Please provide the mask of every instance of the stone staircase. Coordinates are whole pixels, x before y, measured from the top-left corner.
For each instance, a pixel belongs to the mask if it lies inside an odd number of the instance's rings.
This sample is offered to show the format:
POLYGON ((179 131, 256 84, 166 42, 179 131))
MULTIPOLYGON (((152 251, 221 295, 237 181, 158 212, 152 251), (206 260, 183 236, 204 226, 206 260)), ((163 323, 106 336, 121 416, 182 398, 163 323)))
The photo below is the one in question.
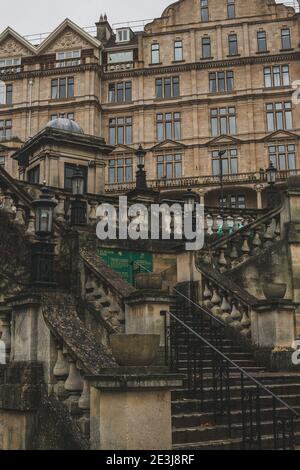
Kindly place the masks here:
MULTIPOLYGON (((226 417, 229 409, 225 403, 224 409, 216 410, 214 397, 216 385, 213 372, 214 362, 214 353, 211 347, 207 345, 200 346, 200 340, 190 335, 187 342, 187 332, 185 326, 176 326, 177 338, 174 350, 176 357, 176 370, 187 375, 183 389, 172 391, 173 443, 174 450, 203 450, 274 449, 274 415, 278 424, 278 449, 300 447, 300 422, 295 422, 294 444, 289 442, 289 432, 287 423, 281 424, 281 418, 286 415, 287 410, 284 404, 279 402, 275 403, 274 398, 267 391, 261 390, 259 397, 259 415, 260 427, 258 422, 256 402, 257 398, 257 386, 251 379, 244 376, 243 394, 241 388, 241 371, 232 364, 229 368, 230 405, 231 435, 228 430, 228 423, 226 417), (203 374, 201 387, 196 387, 189 383, 190 367, 196 367, 191 355, 200 348, 198 352, 202 357, 202 372, 196 370, 196 375, 203 374), (261 436, 260 446, 258 442, 258 436, 260 432, 261 436), (245 419, 250 421, 244 428, 245 419), (280 429, 285 425, 287 429, 280 429), (246 400, 243 402, 242 395, 246 400)), ((245 351, 232 340, 224 337, 221 342, 222 353, 230 359, 245 372, 257 380, 296 411, 300 412, 300 375, 293 373, 269 373, 254 358, 251 353, 245 351)), ((211 334, 211 330, 208 323, 204 322, 200 332, 198 319, 191 314, 185 314, 182 318, 185 324, 203 336, 207 341, 214 343, 215 338, 211 334)), ((171 319, 171 328, 175 326, 171 319)))

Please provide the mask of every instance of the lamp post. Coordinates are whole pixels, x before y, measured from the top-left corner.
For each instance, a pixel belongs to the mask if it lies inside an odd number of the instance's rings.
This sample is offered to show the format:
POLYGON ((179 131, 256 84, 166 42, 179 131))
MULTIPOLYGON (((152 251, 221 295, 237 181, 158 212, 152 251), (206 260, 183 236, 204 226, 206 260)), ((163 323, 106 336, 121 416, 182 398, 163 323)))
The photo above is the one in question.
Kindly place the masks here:
POLYGON ((274 207, 276 203, 276 198, 277 194, 276 187, 277 174, 278 170, 277 169, 271 161, 268 168, 266 171, 266 177, 270 188, 268 194, 268 206, 270 207, 274 207))
POLYGON ((223 175, 223 166, 222 159, 225 154, 226 154, 226 150, 223 150, 218 153, 219 160, 220 176, 221 195, 221 212, 223 212, 224 206, 224 194, 223 175))
POLYGON ((199 200, 199 198, 198 194, 192 191, 193 190, 189 188, 183 195, 182 198, 184 202, 184 204, 189 206, 192 210, 193 221, 192 224, 193 231, 195 231, 196 227, 196 223, 195 212, 196 204, 199 200))
POLYGON ((86 225, 87 219, 87 206, 86 201, 83 200, 84 193, 85 179, 78 166, 71 178, 72 184, 72 190, 73 198, 71 205, 71 226, 81 226, 86 225))
POLYGON ((143 189, 147 189, 146 172, 144 168, 145 166, 145 156, 147 152, 146 152, 142 146, 141 144, 136 152, 138 168, 136 175, 136 189, 140 190, 143 189))
POLYGON ((54 266, 54 252, 55 244, 51 240, 53 225, 53 217, 54 209, 57 204, 52 198, 48 188, 44 186, 41 192, 39 199, 33 201, 33 205, 35 213, 35 232, 37 240, 32 246, 32 256, 31 279, 32 284, 37 287, 55 287, 54 266))

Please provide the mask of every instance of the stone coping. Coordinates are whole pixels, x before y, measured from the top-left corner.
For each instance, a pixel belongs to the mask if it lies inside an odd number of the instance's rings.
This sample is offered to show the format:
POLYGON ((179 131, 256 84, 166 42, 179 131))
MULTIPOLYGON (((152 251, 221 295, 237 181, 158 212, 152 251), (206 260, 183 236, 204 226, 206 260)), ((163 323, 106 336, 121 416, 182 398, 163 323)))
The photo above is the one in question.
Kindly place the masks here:
POLYGON ((166 390, 171 390, 183 387, 183 381, 186 377, 185 375, 172 373, 165 367, 114 367, 116 368, 103 369, 100 375, 86 376, 86 378, 94 388, 104 391, 131 391, 166 390))
POLYGON ((298 305, 299 307, 300 303, 296 303, 290 299, 265 299, 267 300, 262 300, 258 301, 254 306, 253 304, 253 308, 255 311, 264 312, 271 311, 275 309, 295 310, 298 305))
POLYGON ((144 289, 146 290, 139 290, 134 292, 124 299, 126 304, 155 303, 169 303, 174 302, 175 296, 166 292, 159 290, 150 290, 144 289))

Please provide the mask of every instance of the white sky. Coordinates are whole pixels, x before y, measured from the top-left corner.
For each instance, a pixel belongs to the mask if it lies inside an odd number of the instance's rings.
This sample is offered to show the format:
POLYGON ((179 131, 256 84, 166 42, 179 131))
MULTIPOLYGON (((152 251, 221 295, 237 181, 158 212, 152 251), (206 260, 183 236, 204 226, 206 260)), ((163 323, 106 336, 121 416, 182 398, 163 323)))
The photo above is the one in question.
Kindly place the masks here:
MULTIPOLYGON (((99 19, 100 13, 106 12, 110 23, 122 22, 145 19, 151 19, 160 16, 166 6, 174 2, 170 0, 79 0, 9 0, 1 10, 0 21, 0 31, 2 31, 8 26, 10 26, 22 35, 48 32, 52 30, 67 17, 68 17, 80 26, 84 27, 93 25, 99 19)), ((286 0, 275 0, 281 3, 286 0)))

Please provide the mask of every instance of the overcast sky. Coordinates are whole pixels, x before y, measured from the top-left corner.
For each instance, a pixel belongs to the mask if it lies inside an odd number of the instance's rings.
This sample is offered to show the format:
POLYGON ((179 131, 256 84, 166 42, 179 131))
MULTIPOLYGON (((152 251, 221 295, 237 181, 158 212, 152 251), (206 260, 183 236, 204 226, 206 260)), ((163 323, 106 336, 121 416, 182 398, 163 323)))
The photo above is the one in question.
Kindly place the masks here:
POLYGON ((111 23, 145 19, 150 19, 160 16, 165 7, 172 3, 172 0, 87 0, 21 0, 9 0, 4 8, 1 9, 0 22, 0 31, 10 26, 22 35, 48 32, 52 30, 67 17, 71 19, 79 25, 83 27, 93 25, 99 17, 102 12, 106 12, 111 23))

